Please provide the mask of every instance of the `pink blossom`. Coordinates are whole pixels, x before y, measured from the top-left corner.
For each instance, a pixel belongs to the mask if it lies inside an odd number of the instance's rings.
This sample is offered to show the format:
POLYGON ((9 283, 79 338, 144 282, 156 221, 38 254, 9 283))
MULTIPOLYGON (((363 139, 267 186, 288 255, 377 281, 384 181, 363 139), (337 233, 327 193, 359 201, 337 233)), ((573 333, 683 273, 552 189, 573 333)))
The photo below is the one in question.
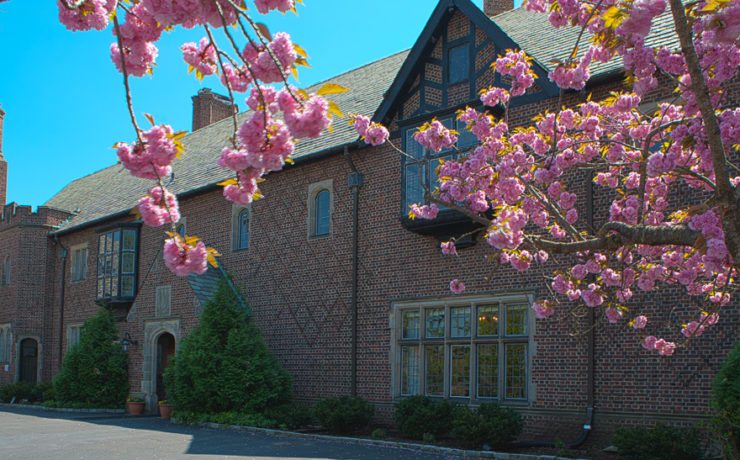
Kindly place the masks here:
POLYGON ((283 13, 289 11, 295 7, 295 0, 255 0, 255 5, 260 13, 265 14, 272 10, 277 10, 283 13))
POLYGON ((555 311, 550 302, 546 301, 536 302, 532 304, 532 309, 535 313, 536 319, 544 319, 549 317, 553 315, 555 311))
POLYGON ((284 115, 285 122, 292 134, 296 138, 317 138, 323 130, 329 127, 331 123, 331 119, 328 114, 329 106, 328 102, 322 97, 315 95, 310 95, 307 100, 297 101, 293 95, 298 93, 294 91, 283 90, 278 93, 278 104, 284 115))
POLYGON ((140 199, 138 203, 138 209, 145 224, 154 227, 158 227, 168 223, 175 223, 180 220, 180 216, 178 204, 176 196, 160 186, 156 186, 149 190, 148 194, 140 199))
POLYGON ((654 336, 650 335, 652 336, 646 336, 643 341, 642 345, 644 349, 649 350, 655 350, 656 343, 658 339, 654 336))
POLYGON ((446 242, 442 242, 440 245, 443 254, 446 255, 457 255, 457 252, 456 247, 454 241, 448 241, 446 242))
POLYGON ((480 98, 481 102, 487 106, 494 107, 500 104, 504 105, 508 104, 509 98, 509 92, 502 88, 493 88, 493 87, 482 92, 480 98))
POLYGON ((632 327, 637 330, 645 328, 648 322, 648 318, 643 315, 641 315, 634 318, 632 323, 632 327))
MULTIPOLYGON (((123 56, 127 73, 131 76, 141 77, 152 71, 155 62, 158 55, 158 49, 153 43, 142 41, 134 41, 130 42, 124 42, 123 56)), ((123 73, 123 68, 121 58, 121 52, 117 43, 110 44, 111 59, 118 70, 123 73)))
POLYGON ((181 49, 185 62, 198 71, 201 75, 205 76, 215 74, 218 69, 218 62, 216 54, 216 49, 210 42, 208 38, 203 37, 197 45, 192 42, 182 44, 181 49))
POLYGON ((165 240, 164 247, 164 258, 165 264, 171 272, 178 276, 187 276, 191 274, 203 274, 207 269, 207 263, 208 252, 206 246, 202 241, 198 241, 195 245, 188 245, 179 235, 165 240))
POLYGON ((81 31, 93 29, 102 30, 107 27, 109 14, 114 11, 117 5, 117 0, 84 0, 77 8, 67 7, 74 3, 63 0, 57 0, 57 4, 59 11, 59 20, 68 29, 74 31, 81 31))
POLYGON ((274 36, 272 41, 267 45, 268 51, 263 45, 259 44, 248 43, 244 49, 243 56, 250 64, 255 77, 265 83, 273 83, 280 82, 287 77, 297 58, 297 55, 289 35, 283 32, 278 32, 274 36))
POLYGON ((423 146, 435 152, 439 152, 444 149, 449 149, 453 147, 457 141, 457 136, 455 132, 445 127, 442 123, 435 119, 431 123, 427 123, 417 129, 419 130, 414 135, 414 139, 423 146))
POLYGON ((224 71, 220 77, 222 84, 230 88, 235 92, 246 92, 252 81, 252 78, 245 66, 235 68, 228 63, 224 63, 224 71))
POLYGON ((435 219, 438 215, 439 209, 436 204, 432 203, 431 205, 424 205, 420 206, 416 204, 412 204, 410 207, 409 217, 413 218, 417 218, 431 220, 435 219))
POLYGON ((608 319, 609 323, 614 324, 620 321, 624 313, 619 309, 610 307, 605 309, 605 315, 608 319))
POLYGON ((455 294, 460 294, 464 292, 466 288, 464 283, 461 281, 457 279, 452 279, 454 280, 451 280, 449 285, 450 287, 450 291, 455 294))

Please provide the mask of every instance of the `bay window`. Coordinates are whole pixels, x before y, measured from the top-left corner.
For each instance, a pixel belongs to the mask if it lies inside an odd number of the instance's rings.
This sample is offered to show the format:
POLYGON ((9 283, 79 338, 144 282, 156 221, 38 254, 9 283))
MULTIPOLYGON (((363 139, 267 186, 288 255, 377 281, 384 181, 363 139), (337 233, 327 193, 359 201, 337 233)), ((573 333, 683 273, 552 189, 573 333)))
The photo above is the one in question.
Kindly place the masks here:
POLYGON ((413 137, 419 126, 408 127, 404 131, 404 151, 409 155, 404 158, 403 181, 404 186, 402 214, 407 214, 411 205, 415 203, 425 203, 425 188, 432 192, 439 187, 438 168, 443 161, 458 159, 468 150, 477 144, 477 138, 467 129, 465 123, 456 120, 453 115, 438 119, 447 129, 455 129, 458 133, 458 139, 457 148, 444 150, 437 153, 424 148, 413 137))
POLYGON ((135 298, 137 289, 138 245, 139 231, 137 227, 121 227, 99 233, 98 242, 97 293, 97 300, 111 302, 130 302, 135 298))

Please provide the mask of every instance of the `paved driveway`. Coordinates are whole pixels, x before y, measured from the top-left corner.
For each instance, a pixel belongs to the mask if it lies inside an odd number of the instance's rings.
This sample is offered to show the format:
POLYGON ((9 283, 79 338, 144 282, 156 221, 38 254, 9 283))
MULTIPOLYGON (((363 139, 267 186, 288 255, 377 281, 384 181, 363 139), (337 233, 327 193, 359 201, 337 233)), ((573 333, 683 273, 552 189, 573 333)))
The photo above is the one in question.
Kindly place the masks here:
POLYGON ((285 459, 388 460, 422 459, 443 460, 442 456, 422 454, 408 450, 351 445, 334 441, 322 441, 178 426, 154 417, 111 417, 86 415, 71 415, 60 413, 18 408, 0 408, 0 456, 3 460, 18 459, 85 459, 106 460, 125 459, 240 458, 267 460, 285 459))

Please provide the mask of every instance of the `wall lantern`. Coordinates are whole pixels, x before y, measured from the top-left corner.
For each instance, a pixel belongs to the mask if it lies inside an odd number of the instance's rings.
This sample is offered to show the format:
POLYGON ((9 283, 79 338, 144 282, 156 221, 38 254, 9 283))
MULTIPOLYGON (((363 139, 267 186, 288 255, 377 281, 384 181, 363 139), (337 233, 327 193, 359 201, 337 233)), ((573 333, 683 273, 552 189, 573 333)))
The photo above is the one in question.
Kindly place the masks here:
POLYGON ((134 346, 139 345, 137 341, 133 340, 128 332, 126 332, 123 337, 120 341, 120 343, 125 353, 128 353, 129 351, 130 346, 134 346))

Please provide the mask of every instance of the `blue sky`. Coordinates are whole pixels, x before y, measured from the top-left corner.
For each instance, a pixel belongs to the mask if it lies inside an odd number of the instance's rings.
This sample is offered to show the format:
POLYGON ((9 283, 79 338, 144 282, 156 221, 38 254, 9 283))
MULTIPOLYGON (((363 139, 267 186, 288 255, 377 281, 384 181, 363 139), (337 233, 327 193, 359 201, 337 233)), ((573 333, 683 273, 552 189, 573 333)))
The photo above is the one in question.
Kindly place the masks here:
MULTIPOLYGON (((42 204, 72 180, 116 163, 112 144, 118 141, 131 141, 133 133, 126 110, 121 76, 114 68, 109 56, 109 47, 114 38, 110 30, 70 33, 57 21, 56 1, 11 0, 0 4, 0 54, 3 60, 3 69, 0 73, 0 104, 6 112, 3 146, 3 152, 9 164, 8 200, 35 206, 42 204)), ((274 13, 263 19, 273 32, 285 30, 308 51, 312 68, 301 71, 301 85, 309 85, 412 46, 436 4, 437 0, 305 0, 297 16, 274 13)), ((180 130, 189 130, 191 125, 191 97, 202 87, 218 88, 218 81, 206 79, 201 83, 189 74, 178 47, 185 41, 197 41, 201 36, 200 30, 178 30, 165 35, 158 43, 160 53, 153 76, 133 80, 132 88, 137 115, 147 112, 154 114, 158 123, 165 122, 180 130)), ((480 6, 483 0, 474 0, 480 6)))

